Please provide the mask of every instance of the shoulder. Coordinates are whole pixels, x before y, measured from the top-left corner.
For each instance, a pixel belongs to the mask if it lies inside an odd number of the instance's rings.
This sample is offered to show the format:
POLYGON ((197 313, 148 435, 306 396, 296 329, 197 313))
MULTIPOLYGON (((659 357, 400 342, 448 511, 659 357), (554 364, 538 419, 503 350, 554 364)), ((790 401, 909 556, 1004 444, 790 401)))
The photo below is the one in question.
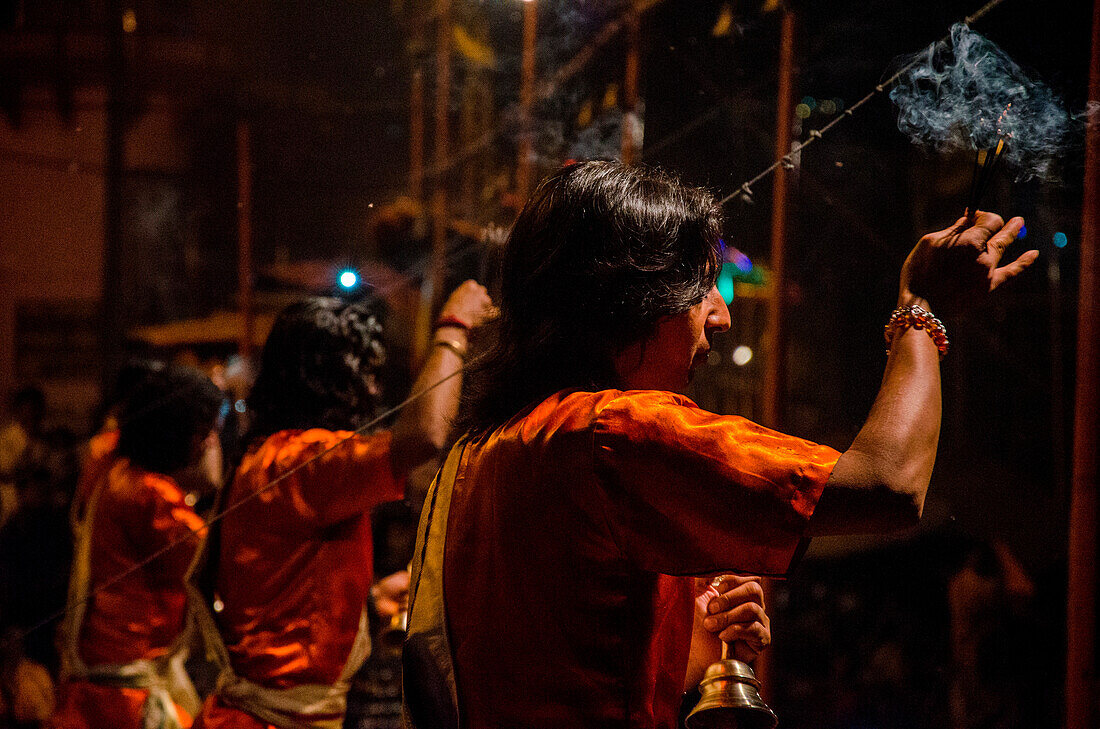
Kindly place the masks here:
POLYGON ((612 429, 627 424, 664 429, 677 426, 678 420, 687 419, 693 422, 728 419, 733 420, 741 420, 732 416, 720 416, 702 409, 688 397, 667 391, 651 390, 631 390, 629 391, 615 391, 616 395, 603 403, 598 412, 598 427, 602 429, 612 429))
POLYGON ((623 392, 604 403, 599 412, 594 427, 595 444, 601 449, 629 450, 655 457, 660 453, 687 451, 701 453, 711 453, 736 447, 754 447, 765 444, 784 445, 789 436, 774 432, 740 416, 717 414, 701 408, 688 397, 667 391, 639 390, 623 392))
POLYGON ((360 442, 389 437, 389 431, 380 431, 369 434, 360 434, 354 431, 338 430, 330 430, 322 428, 311 428, 306 430, 287 430, 279 431, 267 437, 259 446, 255 448, 253 452, 278 452, 286 454, 292 454, 305 450, 315 450, 319 447, 329 447, 348 440, 360 442))
POLYGON ((95 435, 89 440, 87 450, 87 457, 89 461, 96 460, 112 456, 114 451, 117 446, 119 438, 119 430, 106 430, 95 435))
POLYGON ((313 428, 306 430, 285 430, 274 433, 257 445, 253 445, 242 459, 237 471, 237 477, 254 473, 282 472, 297 467, 318 458, 323 452, 325 464, 339 463, 344 461, 361 459, 364 446, 372 452, 388 452, 392 432, 384 430, 365 435, 350 431, 313 428), (338 447, 346 443, 346 447, 338 447))
POLYGON ((502 431, 517 428, 527 431, 549 427, 553 429, 580 430, 625 420, 659 422, 666 418, 673 408, 691 411, 701 417, 719 417, 701 409, 687 397, 666 391, 605 389, 598 391, 563 390, 520 412, 504 425, 502 431))
POLYGON ((563 390, 552 395, 537 404, 529 406, 515 416, 497 431, 500 432, 517 432, 526 437, 530 437, 539 432, 561 433, 589 430, 593 427, 602 411, 612 402, 625 394, 619 390, 586 391, 578 390, 563 390))
POLYGON ((167 475, 141 470, 131 466, 130 469, 133 473, 132 479, 138 492, 152 498, 157 498, 170 502, 182 502, 184 498, 184 493, 176 480, 167 475))
POLYGON ((124 504, 136 509, 153 508, 165 505, 190 507, 186 505, 185 494, 176 481, 169 476, 144 470, 131 464, 127 459, 118 459, 111 468, 105 497, 116 505, 124 504))
POLYGON ((244 471, 269 468, 275 465, 291 465, 300 460, 315 455, 320 451, 337 441, 337 432, 318 428, 306 430, 286 430, 275 432, 261 441, 253 443, 242 460, 240 470, 244 471))

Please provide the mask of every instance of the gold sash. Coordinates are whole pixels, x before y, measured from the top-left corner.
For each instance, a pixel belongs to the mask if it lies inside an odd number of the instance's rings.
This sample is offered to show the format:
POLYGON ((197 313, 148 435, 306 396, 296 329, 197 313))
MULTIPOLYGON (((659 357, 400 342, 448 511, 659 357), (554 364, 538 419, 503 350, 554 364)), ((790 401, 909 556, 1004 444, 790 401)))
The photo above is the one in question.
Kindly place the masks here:
POLYGON ((61 627, 60 653, 62 679, 68 681, 88 681, 97 685, 121 688, 147 689, 150 693, 143 706, 144 729, 181 729, 181 723, 176 707, 180 706, 193 715, 197 714, 201 706, 201 701, 184 667, 187 656, 187 628, 178 636, 165 655, 154 660, 143 659, 123 664, 102 664, 90 667, 85 664, 79 652, 79 639, 90 595, 92 529, 99 500, 117 463, 97 482, 81 514, 79 504, 74 503, 71 519, 74 538, 74 555, 68 590, 67 608, 61 627))
POLYGON ((407 635, 402 657, 403 671, 403 721, 407 729, 457 729, 460 725, 456 681, 446 623, 445 605, 443 599, 443 564, 447 523, 455 480, 466 442, 463 438, 452 448, 443 467, 431 484, 420 519, 412 568, 407 635))
MULTIPOLYGON (((269 688, 236 675, 212 609, 214 579, 216 564, 211 564, 212 552, 215 559, 220 545, 220 521, 209 528, 189 571, 186 582, 190 612, 203 640, 207 656, 219 669, 215 694, 227 704, 283 729, 341 729, 346 708, 351 679, 371 653, 369 622, 365 604, 360 615, 358 630, 348 658, 334 685, 306 684, 285 689, 269 688)), ((221 513, 220 502, 215 513, 221 513)))

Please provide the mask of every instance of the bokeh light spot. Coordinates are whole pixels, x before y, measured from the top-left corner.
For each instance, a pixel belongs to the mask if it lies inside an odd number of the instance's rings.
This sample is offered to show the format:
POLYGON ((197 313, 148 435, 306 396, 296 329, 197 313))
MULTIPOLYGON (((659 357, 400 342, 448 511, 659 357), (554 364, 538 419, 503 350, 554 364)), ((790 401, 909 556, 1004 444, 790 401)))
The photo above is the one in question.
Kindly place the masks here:
POLYGON ((723 266, 716 283, 717 289, 727 306, 731 304, 734 298, 735 292, 734 282, 732 273, 727 266, 723 266))
POLYGON ((338 279, 340 286, 346 289, 354 288, 358 282, 358 276, 354 271, 347 270, 340 272, 338 279))

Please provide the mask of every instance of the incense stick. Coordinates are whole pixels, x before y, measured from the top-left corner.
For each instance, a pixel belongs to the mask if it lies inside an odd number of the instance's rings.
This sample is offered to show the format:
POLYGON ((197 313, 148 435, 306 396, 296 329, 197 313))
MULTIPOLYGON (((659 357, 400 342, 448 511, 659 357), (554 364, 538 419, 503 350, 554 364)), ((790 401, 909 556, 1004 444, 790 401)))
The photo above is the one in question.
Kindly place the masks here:
POLYGON ((978 207, 992 178, 998 161, 1002 156, 1007 146, 1004 137, 1001 137, 994 148, 977 150, 975 156, 969 197, 966 209, 966 215, 969 221, 973 222, 976 218, 978 207))

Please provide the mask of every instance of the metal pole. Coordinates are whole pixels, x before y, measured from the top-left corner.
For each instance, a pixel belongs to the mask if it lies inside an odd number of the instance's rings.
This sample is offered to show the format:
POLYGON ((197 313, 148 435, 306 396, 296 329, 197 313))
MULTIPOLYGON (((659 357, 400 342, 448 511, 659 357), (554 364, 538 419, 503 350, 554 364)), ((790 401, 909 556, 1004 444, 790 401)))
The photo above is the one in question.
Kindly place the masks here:
POLYGON ((106 139, 104 185, 104 253, 101 290, 103 312, 101 345, 103 369, 101 379, 104 394, 110 391, 116 371, 121 363, 123 338, 122 244, 122 181, 124 170, 126 111, 125 107, 126 69, 122 13, 123 9, 120 0, 107 0, 107 78, 106 139))
MULTIPOLYGON (((773 201, 771 221, 771 239, 772 296, 769 303, 767 327, 769 347, 764 382, 764 425, 778 429, 782 423, 782 402, 785 365, 784 328, 785 249, 787 230, 787 170, 781 165, 776 171, 773 180, 773 201)), ((789 154, 791 145, 794 23, 794 12, 785 7, 782 11, 780 53, 779 58, 775 155, 779 158, 789 154)))
MULTIPOLYGON (((1096 729, 1098 721, 1096 633, 1097 527, 1097 483, 1100 478, 1100 464, 1097 457, 1097 429, 1100 424, 1100 297, 1100 256, 1097 249, 1100 244, 1100 128, 1092 124, 1087 133, 1078 301, 1077 343, 1073 456, 1070 503, 1068 553, 1066 701, 1066 729, 1096 729)), ((1100 102, 1100 0, 1094 0, 1090 68, 1089 99, 1100 102)))
POLYGON ((439 6, 437 45, 437 85, 436 90, 434 163, 439 173, 434 182, 432 206, 433 222, 432 257, 432 304, 443 294, 446 261, 447 211, 447 189, 445 176, 442 171, 446 164, 449 151, 449 120, 451 81, 451 0, 438 0, 439 6))
POLYGON ((413 358, 416 365, 423 361, 431 334, 431 319, 436 302, 442 296, 446 270, 446 255, 448 220, 445 168, 448 152, 448 145, 451 74, 450 60, 451 50, 451 0, 437 0, 436 71, 434 163, 436 170, 431 201, 432 231, 432 243, 430 267, 422 289, 417 319, 413 358))
POLYGON ((422 201, 424 172, 423 163, 424 128, 424 83, 422 70, 418 64, 412 73, 410 96, 410 152, 409 193, 411 198, 418 202, 422 201))
POLYGON ((250 127, 247 121, 239 119, 236 129, 236 139, 238 170, 237 182, 238 238, 238 276, 239 308, 241 320, 241 328, 238 351, 242 357, 249 358, 253 354, 255 323, 254 310, 252 254, 252 171, 250 133, 250 127))
MULTIPOLYGON (((469 71, 463 83, 459 130, 461 145, 465 148, 472 144, 477 134, 476 123, 478 98, 477 79, 473 71, 469 71)), ((460 201, 461 214, 468 219, 474 217, 476 202, 476 183, 480 160, 476 157, 471 157, 462 166, 460 201)))
POLYGON ((531 168, 533 153, 532 122, 532 112, 536 71, 537 11, 537 0, 525 0, 524 7, 523 43, 520 98, 521 132, 517 163, 516 184, 517 208, 522 208, 530 194, 531 168))
POLYGON ((621 159, 624 164, 633 164, 636 159, 636 154, 642 140, 636 138, 635 132, 640 128, 637 118, 638 86, 639 86, 640 22, 639 14, 635 8, 631 8, 625 15, 626 33, 626 57, 624 75, 624 108, 621 133, 621 159))
MULTIPOLYGON (((784 390, 785 358, 785 249, 787 230, 787 170, 781 166, 776 170, 773 182, 773 201, 771 223, 771 240, 772 296, 768 302, 766 330, 768 347, 764 377, 763 421, 765 425, 778 429, 782 423, 782 401, 784 390)), ((785 6, 782 11, 781 34, 778 75, 775 156, 781 157, 790 153, 792 118, 793 56, 795 16, 792 10, 785 6)), ((772 667, 770 657, 765 653, 758 659, 754 668, 765 700, 771 699, 770 682, 772 667)), ((766 604, 772 604, 774 592, 769 581, 765 580, 764 585, 766 604)))

